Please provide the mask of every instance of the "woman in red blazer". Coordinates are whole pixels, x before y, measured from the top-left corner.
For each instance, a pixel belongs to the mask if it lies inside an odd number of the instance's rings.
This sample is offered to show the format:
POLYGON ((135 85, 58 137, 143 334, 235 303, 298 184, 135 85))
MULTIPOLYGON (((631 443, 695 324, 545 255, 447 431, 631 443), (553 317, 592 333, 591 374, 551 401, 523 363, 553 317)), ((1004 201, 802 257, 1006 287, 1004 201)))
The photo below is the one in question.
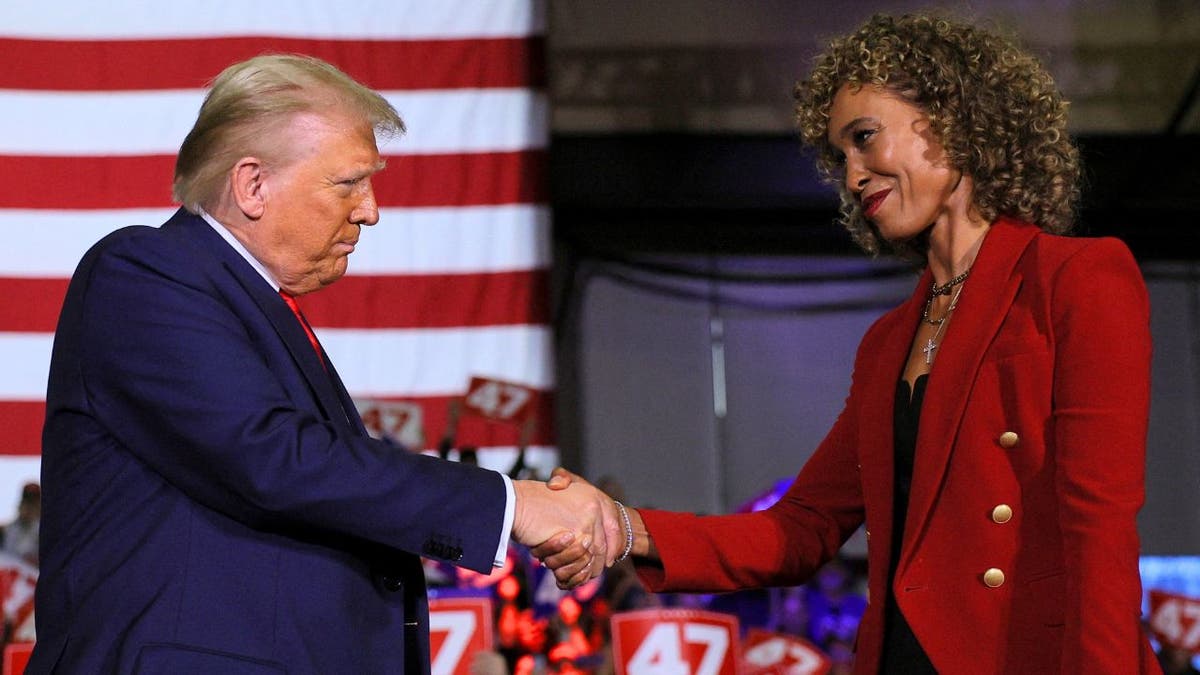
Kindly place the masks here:
MULTIPOLYGON (((1066 130, 1066 105, 1043 66, 1006 40, 970 26, 928 16, 874 17, 852 35, 836 40, 795 92, 801 133, 841 192, 843 221, 866 251, 890 250, 920 259, 926 267, 911 299, 874 323, 860 344, 846 408, 782 500, 760 513, 709 517, 629 508, 628 546, 644 582, 654 591, 718 591, 803 583, 864 523, 868 533, 869 604, 858 637, 855 673, 1116 673, 1160 672, 1141 628, 1136 514, 1143 501, 1150 358, 1147 294, 1135 260, 1119 240, 1067 238, 1078 193, 1079 164, 1066 130)), ((565 585, 583 579, 577 550, 540 549, 565 585)))

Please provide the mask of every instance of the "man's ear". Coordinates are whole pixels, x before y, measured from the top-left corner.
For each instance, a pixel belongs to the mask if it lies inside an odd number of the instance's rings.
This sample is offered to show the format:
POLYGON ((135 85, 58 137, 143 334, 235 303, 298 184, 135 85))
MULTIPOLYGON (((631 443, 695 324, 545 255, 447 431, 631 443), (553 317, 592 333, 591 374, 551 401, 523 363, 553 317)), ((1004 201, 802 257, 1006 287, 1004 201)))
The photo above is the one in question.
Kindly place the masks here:
POLYGON ((230 179, 232 194, 238 207, 247 219, 254 220, 261 218, 265 210, 265 196, 264 181, 265 175, 261 159, 254 157, 242 157, 233 167, 230 171, 230 179))

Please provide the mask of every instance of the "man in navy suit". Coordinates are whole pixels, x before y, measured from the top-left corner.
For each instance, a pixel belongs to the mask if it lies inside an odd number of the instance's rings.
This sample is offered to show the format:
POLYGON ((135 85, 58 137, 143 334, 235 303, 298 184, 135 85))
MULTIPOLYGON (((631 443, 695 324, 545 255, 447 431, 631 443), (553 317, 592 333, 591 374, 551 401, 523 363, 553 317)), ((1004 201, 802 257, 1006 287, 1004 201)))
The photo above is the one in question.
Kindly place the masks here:
POLYGON ((543 483, 510 480, 498 473, 398 450, 368 437, 336 370, 298 311, 289 308, 293 298, 327 286, 343 276, 362 227, 378 221, 371 176, 383 168, 375 133, 401 133, 402 121, 385 100, 319 59, 266 55, 232 66, 216 79, 177 158, 174 194, 185 206, 160 228, 129 227, 107 236, 84 256, 72 280, 55 337, 48 391, 43 453, 42 568, 36 603, 38 641, 29 669, 30 673, 418 673, 430 670, 427 613, 420 554, 486 572, 502 559, 510 536, 529 546, 553 539, 587 550, 586 562, 556 574, 565 585, 596 575, 619 553, 624 536, 610 499, 584 485, 553 493, 543 483))

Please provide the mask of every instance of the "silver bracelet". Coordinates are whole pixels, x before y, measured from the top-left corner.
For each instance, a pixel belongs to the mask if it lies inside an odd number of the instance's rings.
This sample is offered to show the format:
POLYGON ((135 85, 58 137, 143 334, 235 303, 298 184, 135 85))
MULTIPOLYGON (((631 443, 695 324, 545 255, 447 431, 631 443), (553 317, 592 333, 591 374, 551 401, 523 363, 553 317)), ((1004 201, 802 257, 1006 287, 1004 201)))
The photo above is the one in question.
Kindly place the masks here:
POLYGON ((631 522, 626 508, 620 501, 614 500, 614 503, 622 518, 624 525, 626 536, 625 548, 621 555, 616 558, 614 562, 620 562, 626 559, 630 554, 633 547, 634 539, 631 522))

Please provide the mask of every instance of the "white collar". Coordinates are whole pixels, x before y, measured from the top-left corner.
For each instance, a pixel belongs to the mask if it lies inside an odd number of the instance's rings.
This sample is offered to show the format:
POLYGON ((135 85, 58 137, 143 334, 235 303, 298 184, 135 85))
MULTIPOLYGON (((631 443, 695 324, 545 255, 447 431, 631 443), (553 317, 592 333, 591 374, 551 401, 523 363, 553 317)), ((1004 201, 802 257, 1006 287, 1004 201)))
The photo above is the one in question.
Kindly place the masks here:
POLYGON ((237 252, 278 292, 281 287, 257 258, 253 256, 229 230, 229 229, 201 208, 198 215, 203 219, 237 252))

